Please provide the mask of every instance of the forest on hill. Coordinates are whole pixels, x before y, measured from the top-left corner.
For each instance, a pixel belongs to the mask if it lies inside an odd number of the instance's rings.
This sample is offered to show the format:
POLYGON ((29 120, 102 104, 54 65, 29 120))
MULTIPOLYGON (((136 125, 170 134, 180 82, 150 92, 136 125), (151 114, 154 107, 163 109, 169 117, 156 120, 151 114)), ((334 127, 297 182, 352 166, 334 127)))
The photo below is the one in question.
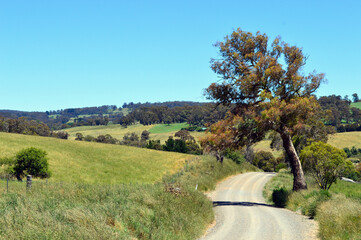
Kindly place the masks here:
MULTIPOLYGON (((119 124, 125 127, 138 123, 145 125, 165 123, 164 124, 185 122, 194 127, 204 127, 214 123, 222 119, 226 116, 227 112, 233 109, 233 105, 226 106, 210 102, 168 101, 169 102, 148 103, 124 103, 121 108, 114 105, 105 105, 98 107, 70 108, 70 109, 53 110, 44 112, 30 112, 11 110, 0 110, 0 131, 5 132, 13 132, 47 136, 51 135, 51 131, 55 131, 72 127, 81 126, 92 126, 114 124, 119 124)), ((361 109, 359 106, 360 100, 357 94, 353 93, 351 101, 348 96, 342 97, 338 95, 323 96, 317 99, 323 110, 322 117, 325 125, 334 127, 335 131, 340 132, 361 131, 361 109)))

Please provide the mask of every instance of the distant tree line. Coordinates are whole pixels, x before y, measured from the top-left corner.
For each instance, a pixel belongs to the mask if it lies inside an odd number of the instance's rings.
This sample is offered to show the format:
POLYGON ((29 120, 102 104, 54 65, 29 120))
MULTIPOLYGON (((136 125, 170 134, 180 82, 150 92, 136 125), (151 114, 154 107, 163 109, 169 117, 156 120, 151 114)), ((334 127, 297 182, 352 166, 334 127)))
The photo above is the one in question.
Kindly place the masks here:
POLYGON ((0 131, 2 132, 15 133, 29 135, 33 135, 49 137, 54 137, 63 139, 67 139, 68 137, 68 133, 63 131, 51 131, 49 127, 44 123, 41 122, 37 120, 29 120, 25 117, 14 118, 10 118, 0 117, 0 131))
POLYGON ((217 105, 213 103, 202 104, 202 105, 175 107, 171 108, 164 106, 141 107, 134 110, 127 115, 120 119, 119 125, 127 126, 138 122, 141 124, 146 125, 163 123, 166 124, 186 122, 190 125, 195 126, 204 126, 208 124, 214 123, 224 118, 226 114, 229 110, 229 108, 222 105, 217 105))
POLYGON ((160 102, 152 103, 148 102, 144 103, 137 102, 139 103, 128 102, 130 103, 124 103, 121 108, 138 109, 136 108, 149 107, 158 106, 170 108, 178 107, 193 106, 200 106, 207 103, 198 102, 184 101, 168 101, 166 102, 160 102))
MULTIPOLYGON (((338 132, 361 131, 361 109, 353 107, 351 107, 351 102, 347 95, 343 98, 340 96, 333 95, 329 96, 324 96, 319 98, 318 101, 325 113, 323 121, 326 125, 330 125, 335 127, 338 132)), ((359 101, 358 95, 356 93, 352 95, 353 97, 353 101, 355 102, 359 101)))
MULTIPOLYGON (((115 105, 105 105, 98 107, 70 108, 68 109, 54 110, 43 112, 31 112, 8 110, 0 110, 0 116, 7 118, 16 119, 20 117, 25 117, 29 120, 33 120, 43 122, 52 130, 57 130, 79 126, 85 126, 106 125, 110 123, 119 124, 126 126, 139 122, 142 124, 164 123, 187 122, 201 122, 199 118, 207 112, 210 104, 206 103, 185 101, 168 101, 170 102, 148 103, 134 103, 132 102, 123 104, 123 108, 128 108, 124 113, 130 112, 131 114, 125 116, 122 108, 115 105), (165 114, 164 112, 170 109, 172 109, 171 114, 165 114), (205 109, 201 109, 200 113, 195 112, 205 105, 205 109), (178 111, 182 111, 182 113, 177 113, 178 111), (149 116, 145 115, 149 112, 149 116)), ((208 118, 212 118, 212 116, 207 116, 208 118)), ((224 115, 225 111, 220 115, 224 115)))
MULTIPOLYGON (((227 107, 213 103, 207 103, 183 101, 168 101, 170 102, 150 103, 149 102, 143 103, 125 103, 121 106, 128 109, 125 113, 130 112, 125 115, 121 108, 114 105, 105 105, 98 107, 73 108, 40 112, 30 112, 7 110, 0 110, 0 116, 10 119, 17 119, 21 117, 26 117, 26 119, 44 123, 48 126, 50 130, 54 131, 71 127, 82 126, 87 126, 106 125, 110 123, 123 125, 125 127, 136 123, 140 123, 146 125, 162 123, 166 124, 186 122, 193 128, 200 127, 217 122, 225 117, 227 113, 233 106, 227 107)), ((338 132, 353 131, 361 131, 361 109, 353 107, 351 107, 351 102, 359 102, 360 100, 357 93, 353 93, 351 101, 348 96, 342 97, 337 95, 325 96, 318 98, 319 102, 325 112, 323 120, 326 125, 333 126, 338 132)))
POLYGON ((93 107, 75 108, 71 108, 62 110, 50 111, 46 111, 46 114, 49 115, 60 115, 71 118, 72 117, 76 117, 80 115, 94 115, 105 114, 118 109, 116 105, 102 105, 104 106, 97 107, 93 107))
POLYGON ((143 130, 140 137, 134 132, 128 133, 124 135, 122 140, 117 139, 108 134, 104 135, 100 135, 96 137, 90 136, 91 135, 84 136, 80 133, 76 133, 76 137, 75 140, 81 141, 96 142, 110 144, 116 144, 158 150, 176 152, 192 154, 198 155, 202 154, 202 150, 195 140, 193 136, 191 136, 187 130, 181 130, 175 133, 175 135, 169 137, 165 144, 161 144, 159 140, 149 140, 150 131, 143 130))

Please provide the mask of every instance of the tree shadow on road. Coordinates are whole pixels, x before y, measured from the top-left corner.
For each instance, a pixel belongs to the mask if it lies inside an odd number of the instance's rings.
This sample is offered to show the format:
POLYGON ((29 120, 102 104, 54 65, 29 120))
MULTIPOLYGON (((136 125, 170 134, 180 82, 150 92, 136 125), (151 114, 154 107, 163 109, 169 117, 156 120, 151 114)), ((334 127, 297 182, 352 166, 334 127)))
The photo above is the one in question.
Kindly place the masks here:
POLYGON ((263 206, 270 207, 274 208, 274 206, 267 204, 262 203, 248 202, 239 202, 223 201, 213 201, 213 207, 222 206, 263 206))

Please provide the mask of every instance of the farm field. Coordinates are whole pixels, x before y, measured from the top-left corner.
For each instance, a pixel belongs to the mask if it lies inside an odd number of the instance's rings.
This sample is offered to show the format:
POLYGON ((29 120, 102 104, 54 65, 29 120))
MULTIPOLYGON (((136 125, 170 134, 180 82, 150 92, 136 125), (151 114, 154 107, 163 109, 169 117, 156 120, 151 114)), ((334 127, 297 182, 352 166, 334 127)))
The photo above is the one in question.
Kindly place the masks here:
POLYGON ((121 140, 126 133, 134 132, 140 136, 141 132, 145 130, 149 131, 154 125, 150 125, 146 126, 140 124, 128 126, 129 127, 125 128, 118 124, 113 124, 105 126, 103 125, 95 126, 83 126, 65 129, 65 131, 69 133, 70 134, 69 139, 74 141, 76 133, 81 133, 84 135, 82 136, 90 135, 94 137, 101 135, 109 134, 113 137, 118 138, 116 139, 121 140))
POLYGON ((281 156, 282 155, 282 151, 279 151, 271 149, 270 146, 271 140, 263 140, 253 145, 253 148, 255 152, 262 151, 271 152, 276 158, 281 156))
POLYGON ((16 152, 27 147, 34 147, 42 149, 48 153, 50 169, 53 172, 50 181, 56 181, 105 184, 134 183, 152 183, 161 179, 164 174, 175 172, 183 167, 184 161, 195 156, 177 153, 158 151, 133 147, 105 144, 86 142, 64 140, 53 138, 13 134, 0 132, 0 157, 7 157, 14 156, 16 152))
POLYGON ((351 107, 355 107, 361 109, 361 102, 356 102, 358 103, 351 103, 351 107))
POLYGON ((348 147, 350 148, 354 146, 357 148, 361 148, 361 132, 359 132, 355 131, 357 132, 353 132, 337 133, 330 136, 329 137, 328 143, 338 148, 343 148, 348 147))
MULTIPOLYGON (((347 132, 343 133, 338 133, 331 135, 329 135, 329 138, 328 143, 333 146, 341 149, 346 147, 351 148, 354 146, 357 148, 361 148, 361 132, 347 132)), ((271 140, 266 139, 253 145, 255 152, 260 151, 267 151, 272 152, 275 157, 277 157, 281 156, 282 152, 273 150, 270 147, 271 140)))
MULTIPOLYGON (((70 134, 69 139, 74 140, 76 133, 82 133, 83 136, 90 135, 94 137, 101 135, 109 134, 113 137, 117 138, 118 140, 122 140, 123 136, 127 133, 134 132, 140 136, 142 131, 146 130, 150 132, 150 140, 160 140, 163 144, 167 140, 169 136, 173 135, 182 128, 189 126, 185 123, 177 123, 175 124, 169 124, 171 125, 163 124, 149 125, 145 126, 141 124, 131 125, 126 128, 123 127, 118 124, 103 126, 85 126, 70 128, 65 130, 70 134)), ((193 137, 198 138, 204 135, 204 132, 190 132, 193 137)))

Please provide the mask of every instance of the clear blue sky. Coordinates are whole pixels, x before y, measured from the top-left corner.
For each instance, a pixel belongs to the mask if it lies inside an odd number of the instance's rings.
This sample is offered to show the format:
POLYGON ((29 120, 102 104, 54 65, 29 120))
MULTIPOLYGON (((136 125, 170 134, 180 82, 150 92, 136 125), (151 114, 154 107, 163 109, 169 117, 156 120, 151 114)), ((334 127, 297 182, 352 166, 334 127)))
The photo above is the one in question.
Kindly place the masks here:
POLYGON ((211 83, 217 80, 217 76, 210 70, 209 59, 217 56, 217 49, 212 45, 237 28, 252 32, 261 31, 273 38, 278 35, 285 41, 303 48, 304 52, 309 56, 306 71, 316 70, 325 73, 328 80, 318 91, 318 96, 334 94, 345 96, 356 92, 361 96, 361 1, 320 0, 306 1, 225 1, 181 1, 61 0, 0 1, 0 80, 1 84, 0 109, 32 110, 43 111, 76 107, 108 105, 116 104, 120 106, 125 102, 153 102, 175 100, 204 101, 203 90, 211 83))

